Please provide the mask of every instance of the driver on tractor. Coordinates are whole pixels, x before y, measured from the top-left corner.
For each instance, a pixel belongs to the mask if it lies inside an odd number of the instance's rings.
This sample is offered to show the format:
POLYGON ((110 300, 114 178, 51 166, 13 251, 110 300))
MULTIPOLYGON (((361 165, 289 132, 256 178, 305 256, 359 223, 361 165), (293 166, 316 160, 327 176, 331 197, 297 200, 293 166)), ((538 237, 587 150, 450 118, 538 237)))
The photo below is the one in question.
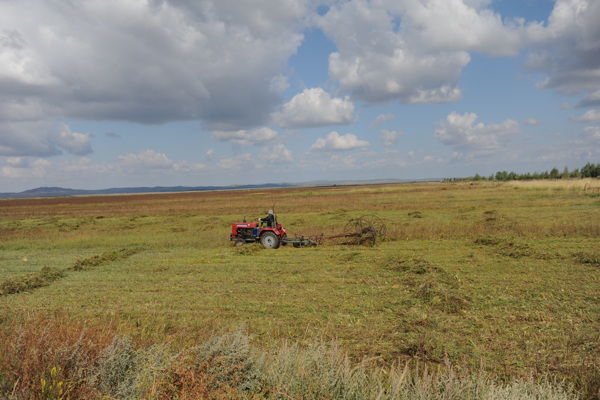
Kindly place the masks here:
POLYGON ((267 217, 263 218, 260 218, 261 226, 265 223, 267 227, 274 228, 275 226, 275 216, 273 212, 273 210, 269 210, 268 213, 267 217))

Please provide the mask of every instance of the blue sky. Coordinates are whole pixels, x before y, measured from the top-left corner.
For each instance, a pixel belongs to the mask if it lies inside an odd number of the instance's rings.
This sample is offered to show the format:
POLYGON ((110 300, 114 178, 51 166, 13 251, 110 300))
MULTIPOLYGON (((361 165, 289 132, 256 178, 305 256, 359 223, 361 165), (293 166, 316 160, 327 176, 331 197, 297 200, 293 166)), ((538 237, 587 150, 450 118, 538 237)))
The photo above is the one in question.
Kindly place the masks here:
POLYGON ((589 162, 600 162, 600 14, 600 2, 593 0, 189 0, 85 0, 79 1, 7 0, 0 2, 0 192, 20 191, 42 186, 94 189, 131 186, 224 185, 325 180, 406 179, 459 177, 491 174, 500 170, 527 172, 580 167, 589 162))

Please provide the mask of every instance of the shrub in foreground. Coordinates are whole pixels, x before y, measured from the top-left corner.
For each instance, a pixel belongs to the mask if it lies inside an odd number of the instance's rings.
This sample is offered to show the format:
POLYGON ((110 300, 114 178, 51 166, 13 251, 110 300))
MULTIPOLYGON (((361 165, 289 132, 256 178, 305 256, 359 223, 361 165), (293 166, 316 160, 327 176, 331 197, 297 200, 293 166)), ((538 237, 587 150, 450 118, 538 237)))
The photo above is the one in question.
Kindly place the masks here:
POLYGON ((219 335, 197 345, 181 350, 172 343, 142 347, 136 346, 131 338, 112 334, 107 330, 71 328, 68 324, 48 323, 39 328, 39 324, 30 323, 11 333, 4 333, 0 339, 5 345, 0 350, 0 398, 13 400, 28 399, 256 399, 372 399, 523 400, 527 399, 568 400, 580 398, 571 388, 559 382, 532 379, 505 384, 495 383, 484 371, 470 371, 446 364, 432 369, 420 364, 406 364, 388 369, 377 367, 373 360, 366 359, 359 363, 353 363, 336 343, 317 343, 304 347, 287 343, 270 353, 252 351, 248 335, 241 331, 219 335))

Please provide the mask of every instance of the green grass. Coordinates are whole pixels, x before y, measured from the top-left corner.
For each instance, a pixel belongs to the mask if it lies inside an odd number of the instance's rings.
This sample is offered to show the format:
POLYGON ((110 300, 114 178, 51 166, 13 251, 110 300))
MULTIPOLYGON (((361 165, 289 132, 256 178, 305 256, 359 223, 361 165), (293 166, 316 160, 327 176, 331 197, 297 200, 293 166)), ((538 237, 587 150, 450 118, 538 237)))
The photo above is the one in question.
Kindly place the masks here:
POLYGON ((11 207, 0 207, 0 282, 22 279, 47 267, 63 272, 62 278, 22 293, 0 296, 0 330, 9 331, 31 319, 63 318, 95 326, 108 326, 140 343, 161 343, 170 340, 183 345, 210 337, 221 330, 244 326, 259 349, 279 349, 285 342, 308 346, 316 341, 335 342, 355 363, 367 357, 379 367, 417 361, 430 365, 458 364, 477 370, 481 365, 499 383, 544 376, 569 382, 589 397, 600 385, 599 319, 600 197, 581 188, 514 187, 501 184, 424 184, 201 193, 186 195, 100 197, 74 204, 62 199, 59 205, 29 204, 11 200, 11 207), (375 213, 387 223, 388 239, 375 247, 339 246, 332 240, 317 248, 265 250, 258 245, 232 247, 228 240, 231 222, 257 219, 275 203, 279 220, 293 235, 340 234, 349 219, 375 213))

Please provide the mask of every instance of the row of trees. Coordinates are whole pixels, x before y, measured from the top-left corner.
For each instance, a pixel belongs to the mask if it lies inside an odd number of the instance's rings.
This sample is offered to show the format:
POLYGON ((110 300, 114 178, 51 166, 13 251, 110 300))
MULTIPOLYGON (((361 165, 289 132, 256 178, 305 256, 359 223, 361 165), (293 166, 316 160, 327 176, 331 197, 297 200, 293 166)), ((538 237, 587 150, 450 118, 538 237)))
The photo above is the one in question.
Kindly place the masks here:
POLYGON ((484 177, 477 174, 475 176, 466 178, 466 180, 496 180, 500 181, 523 180, 552 179, 563 179, 586 178, 596 178, 600 177, 600 163, 597 165, 589 162, 581 168, 577 168, 571 171, 566 166, 561 173, 556 167, 550 171, 518 174, 514 172, 499 171, 488 177, 484 177))

